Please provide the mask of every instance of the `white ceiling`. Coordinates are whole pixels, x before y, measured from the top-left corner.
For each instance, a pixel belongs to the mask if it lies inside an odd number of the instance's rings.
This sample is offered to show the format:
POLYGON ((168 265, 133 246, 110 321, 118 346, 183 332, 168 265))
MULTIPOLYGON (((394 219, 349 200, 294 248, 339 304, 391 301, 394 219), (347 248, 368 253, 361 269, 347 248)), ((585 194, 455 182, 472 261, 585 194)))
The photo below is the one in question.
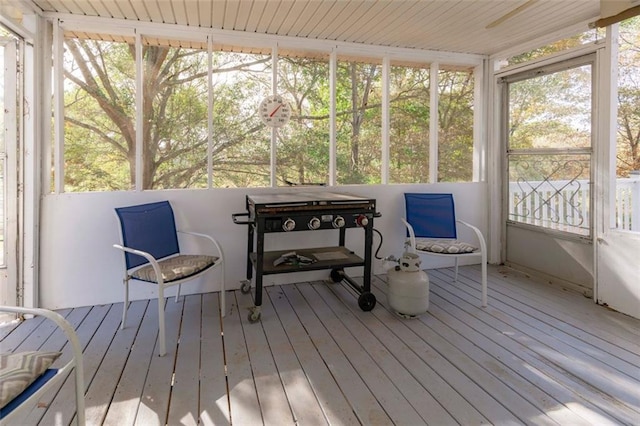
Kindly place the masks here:
POLYGON ((25 0, 44 12, 57 12, 67 14, 93 16, 257 33, 397 47, 482 54, 492 54, 580 23, 594 21, 600 17, 600 0, 190 0, 25 0))

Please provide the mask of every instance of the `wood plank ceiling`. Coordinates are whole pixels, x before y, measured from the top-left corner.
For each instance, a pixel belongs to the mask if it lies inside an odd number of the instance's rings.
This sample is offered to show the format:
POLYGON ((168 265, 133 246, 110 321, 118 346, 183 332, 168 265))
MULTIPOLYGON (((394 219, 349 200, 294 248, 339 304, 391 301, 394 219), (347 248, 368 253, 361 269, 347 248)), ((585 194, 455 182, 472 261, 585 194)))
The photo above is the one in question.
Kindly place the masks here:
POLYGON ((600 14, 600 0, 190 0, 28 0, 43 12, 56 12, 67 14, 93 16, 257 33, 396 47, 482 54, 493 54, 532 39, 558 31, 570 26, 596 20, 600 14))

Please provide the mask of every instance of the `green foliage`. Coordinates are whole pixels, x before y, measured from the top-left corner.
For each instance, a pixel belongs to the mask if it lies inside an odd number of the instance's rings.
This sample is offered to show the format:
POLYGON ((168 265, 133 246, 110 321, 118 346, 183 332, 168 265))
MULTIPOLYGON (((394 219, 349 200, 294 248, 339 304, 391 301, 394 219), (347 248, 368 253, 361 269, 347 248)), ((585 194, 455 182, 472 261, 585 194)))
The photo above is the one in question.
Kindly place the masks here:
POLYGON ((389 179, 390 183, 418 183, 429 182, 429 135, 430 114, 429 110, 430 102, 430 68, 392 66, 390 74, 390 156, 389 179))
POLYGON ((618 105, 617 152, 617 177, 628 177, 630 171, 640 170, 640 42, 640 16, 621 22, 619 30, 619 66, 618 105))
POLYGON ((454 182, 471 181, 472 177, 473 134, 474 76, 472 71, 439 71, 439 103, 438 114, 439 118, 438 173, 438 181, 454 182))
POLYGON ((508 61, 508 65, 514 65, 524 63, 532 60, 537 59, 583 45, 587 43, 595 41, 604 37, 604 29, 592 29, 577 35, 564 39, 555 42, 541 47, 509 58, 508 61))

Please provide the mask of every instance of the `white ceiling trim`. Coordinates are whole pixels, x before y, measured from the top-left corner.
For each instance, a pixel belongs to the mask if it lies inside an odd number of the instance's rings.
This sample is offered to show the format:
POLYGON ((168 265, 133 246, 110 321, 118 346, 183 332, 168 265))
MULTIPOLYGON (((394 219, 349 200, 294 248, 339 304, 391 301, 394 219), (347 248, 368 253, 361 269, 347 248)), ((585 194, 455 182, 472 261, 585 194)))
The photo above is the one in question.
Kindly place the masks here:
POLYGON ((207 36, 211 36, 214 43, 218 43, 245 46, 249 48, 265 48, 274 47, 307 49, 330 52, 337 48, 342 53, 355 54, 382 58, 386 56, 395 59, 429 62, 438 62, 456 65, 463 65, 476 66, 488 57, 484 55, 381 46, 294 37, 249 33, 243 31, 221 30, 206 28, 196 28, 184 25, 166 24, 127 20, 111 18, 105 18, 46 12, 44 16, 48 19, 59 19, 65 29, 93 33, 108 33, 115 30, 117 35, 128 34, 133 30, 143 35, 158 37, 183 39, 187 41, 199 41, 206 42, 207 36))

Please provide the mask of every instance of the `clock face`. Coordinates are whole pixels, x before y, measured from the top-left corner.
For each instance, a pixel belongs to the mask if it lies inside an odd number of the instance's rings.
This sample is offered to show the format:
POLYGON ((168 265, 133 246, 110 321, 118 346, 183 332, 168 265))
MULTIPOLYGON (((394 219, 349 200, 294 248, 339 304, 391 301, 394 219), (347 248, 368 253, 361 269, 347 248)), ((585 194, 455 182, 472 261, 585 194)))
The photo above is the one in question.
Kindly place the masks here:
POLYGON ((290 118, 291 111, 288 105, 280 95, 273 95, 265 98, 261 103, 258 112, 262 121, 267 125, 273 127, 281 127, 287 124, 290 118))

